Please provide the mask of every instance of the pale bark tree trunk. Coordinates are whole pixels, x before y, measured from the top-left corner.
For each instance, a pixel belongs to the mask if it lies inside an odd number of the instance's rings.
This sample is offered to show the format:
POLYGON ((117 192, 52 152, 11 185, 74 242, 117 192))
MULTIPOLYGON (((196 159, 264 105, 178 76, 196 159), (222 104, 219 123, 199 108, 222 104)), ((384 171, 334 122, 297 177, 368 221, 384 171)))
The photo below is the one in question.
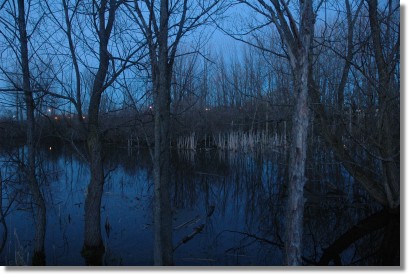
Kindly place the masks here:
POLYGON ((23 88, 26 106, 27 124, 27 147, 28 163, 25 165, 28 178, 29 189, 33 199, 33 206, 35 228, 34 245, 34 251, 32 261, 33 265, 45 265, 45 252, 44 245, 46 225, 46 210, 45 203, 38 184, 36 176, 35 135, 35 119, 34 115, 35 105, 31 88, 30 79, 30 74, 28 52, 28 40, 26 28, 26 13, 24 0, 18 0, 18 24, 20 39, 20 44, 21 64, 23 83, 23 88))
POLYGON ((304 186, 306 182, 305 169, 307 146, 307 136, 309 120, 308 95, 308 86, 310 55, 310 51, 313 35, 313 31, 315 23, 315 17, 312 6, 313 0, 307 0, 299 1, 300 20, 296 21, 289 6, 289 1, 270 0, 268 4, 265 0, 257 0, 260 6, 256 6, 252 1, 241 0, 245 3, 259 13, 268 18, 275 26, 285 46, 291 68, 293 73, 295 102, 292 127, 292 143, 290 149, 288 200, 286 210, 285 235, 286 235, 285 246, 285 264, 290 265, 302 265, 302 250, 304 203, 304 186))
POLYGON ((289 162, 289 182, 287 208, 285 230, 286 234, 285 249, 285 265, 302 265, 303 238, 304 196, 304 187, 306 182, 305 171, 307 153, 307 137, 309 121, 308 93, 311 46, 315 21, 315 17, 312 6, 312 0, 300 1, 301 17, 298 30, 295 26, 296 24, 286 5, 284 9, 290 22, 288 26, 278 2, 274 1, 276 11, 279 16, 280 24, 276 24, 282 38, 287 47, 289 59, 293 74, 295 97, 295 107, 293 115, 292 128, 292 141, 290 149, 289 162))
POLYGON ((307 144, 307 137, 309 120, 308 95, 308 54, 299 56, 300 64, 294 71, 295 77, 296 103, 293 117, 292 136, 292 141, 290 149, 289 176, 289 183, 286 222, 285 230, 286 234, 285 252, 287 265, 302 265, 302 259, 303 220, 304 208, 304 186, 306 182, 305 171, 307 144))

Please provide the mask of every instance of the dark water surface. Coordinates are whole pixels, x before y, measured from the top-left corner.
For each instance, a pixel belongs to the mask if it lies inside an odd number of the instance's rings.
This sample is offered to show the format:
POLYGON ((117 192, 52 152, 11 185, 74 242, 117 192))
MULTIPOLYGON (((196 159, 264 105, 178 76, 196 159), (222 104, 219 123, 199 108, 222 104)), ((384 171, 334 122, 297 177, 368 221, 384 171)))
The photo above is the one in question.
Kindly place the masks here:
MULTIPOLYGON (((275 152, 266 152, 262 154, 225 152, 213 150, 205 152, 172 152, 172 182, 171 187, 173 211, 174 259, 176 265, 283 265, 284 220, 286 191, 286 176, 285 155, 275 152), (182 240, 203 225, 203 230, 185 244, 182 240)), ((327 159, 320 159, 310 163, 307 172, 306 200, 304 234, 304 264, 323 264, 365 265, 382 264, 386 244, 396 243, 385 239, 385 221, 376 222, 373 228, 365 227, 367 232, 350 232, 353 226, 381 210, 337 163, 327 159)), ((153 265, 153 226, 152 222, 153 186, 151 159, 148 150, 130 151, 119 148, 110 148, 105 153, 106 180, 101 211, 101 225, 106 249, 103 260, 104 265, 153 265)), ((66 146, 46 145, 38 156, 38 173, 47 208, 47 221, 45 251, 47 265, 84 265, 85 261, 81 254, 84 225, 84 200, 90 175, 87 164, 66 146)), ((19 171, 17 161, 21 155, 23 147, 1 152, 1 170, 3 179, 2 208, 5 215, 5 225, 0 223, 0 238, 2 245, 0 265, 31 264, 32 245, 34 234, 32 203, 22 175, 19 171)), ((399 251, 399 245, 390 249, 399 251)))

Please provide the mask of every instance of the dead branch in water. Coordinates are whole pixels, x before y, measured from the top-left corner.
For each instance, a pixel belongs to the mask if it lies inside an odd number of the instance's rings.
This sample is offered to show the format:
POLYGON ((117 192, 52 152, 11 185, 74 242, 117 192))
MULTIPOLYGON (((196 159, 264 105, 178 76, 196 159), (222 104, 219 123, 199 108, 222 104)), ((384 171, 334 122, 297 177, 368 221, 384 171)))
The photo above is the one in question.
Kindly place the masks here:
POLYGON ((197 215, 196 217, 188 221, 183 223, 178 226, 177 225, 174 229, 176 230, 181 228, 192 223, 197 223, 200 219, 199 215, 198 217, 197 215))
POLYGON ((193 232, 190 234, 184 237, 176 246, 173 250, 174 251, 181 246, 181 245, 186 243, 192 239, 193 239, 194 236, 198 234, 203 230, 205 225, 203 224, 202 224, 198 227, 194 228, 193 232))
POLYGON ((226 232, 235 233, 239 234, 244 235, 247 237, 252 238, 258 241, 262 242, 279 247, 280 248, 284 248, 284 244, 283 243, 279 243, 269 240, 265 238, 260 237, 254 234, 249 233, 245 232, 230 230, 225 230, 220 233, 226 232))

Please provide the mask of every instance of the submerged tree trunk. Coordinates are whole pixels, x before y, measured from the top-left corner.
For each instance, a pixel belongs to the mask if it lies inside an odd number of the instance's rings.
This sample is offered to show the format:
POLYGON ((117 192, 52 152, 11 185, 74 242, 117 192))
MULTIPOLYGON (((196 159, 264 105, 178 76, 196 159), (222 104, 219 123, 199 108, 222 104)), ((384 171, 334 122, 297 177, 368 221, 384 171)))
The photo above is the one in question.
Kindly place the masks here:
MULTIPOLYGON (((87 141, 89 157, 91 176, 90 182, 88 186, 84 209, 85 211, 85 220, 84 245, 82 253, 88 265, 102 265, 102 256, 105 250, 104 245, 102 240, 100 210, 103 191, 104 179, 104 172, 102 160, 102 147, 97 121, 99 116, 94 114, 90 118, 87 141)), ((95 103, 89 106, 99 107, 99 105, 95 103)), ((89 113, 90 115, 92 112, 91 107, 89 113)))
POLYGON ((172 71, 179 43, 187 33, 216 18, 209 15, 222 10, 224 1, 199 1, 199 2, 184 0, 176 4, 169 0, 148 1, 135 1, 132 8, 135 12, 135 19, 145 37, 149 51, 149 56, 151 68, 154 98, 155 119, 154 140, 155 144, 153 156, 154 176, 154 204, 153 208, 155 225, 154 234, 154 265, 173 265, 172 222, 172 216, 169 187, 170 179, 170 99, 172 71))
POLYGON ((114 0, 105 0, 98 4, 94 3, 98 8, 98 19, 99 27, 98 31, 99 43, 99 66, 92 86, 91 95, 88 112, 88 124, 87 141, 91 178, 87 190, 84 209, 85 213, 84 244, 82 254, 89 265, 102 265, 102 258, 105 248, 102 240, 100 210, 104 184, 104 170, 102 156, 102 143, 99 125, 99 112, 102 94, 106 88, 105 82, 108 72, 110 58, 110 54, 108 50, 108 44, 115 18, 115 13, 118 3, 114 0), (105 14, 108 10, 109 14, 107 21, 105 14))
POLYGON ((157 69, 155 83, 156 81, 155 110, 155 130, 154 165, 154 222, 155 226, 154 255, 154 265, 173 265, 172 223, 172 218, 169 189, 170 177, 170 138, 169 134, 170 114, 170 105, 171 67, 168 62, 168 1, 166 0, 161 0, 160 13, 160 30, 158 40, 159 49, 157 69))
POLYGON ((27 124, 27 144, 28 164, 25 165, 28 179, 29 189, 33 199, 33 208, 35 228, 34 245, 34 249, 32 261, 33 265, 45 265, 45 255, 44 246, 46 223, 46 210, 45 203, 38 184, 36 176, 36 172, 35 141, 35 119, 34 115, 35 105, 31 88, 28 52, 28 39, 26 30, 25 11, 24 0, 18 0, 18 20, 20 39, 20 45, 21 63, 23 82, 23 88, 26 106, 27 124))
POLYGON ((155 107, 157 108, 155 115, 155 140, 154 163, 154 222, 155 226, 154 261, 154 265, 173 265, 172 229, 172 217, 169 191, 170 173, 169 123, 170 119, 169 100, 168 88, 159 85, 158 93, 155 107))

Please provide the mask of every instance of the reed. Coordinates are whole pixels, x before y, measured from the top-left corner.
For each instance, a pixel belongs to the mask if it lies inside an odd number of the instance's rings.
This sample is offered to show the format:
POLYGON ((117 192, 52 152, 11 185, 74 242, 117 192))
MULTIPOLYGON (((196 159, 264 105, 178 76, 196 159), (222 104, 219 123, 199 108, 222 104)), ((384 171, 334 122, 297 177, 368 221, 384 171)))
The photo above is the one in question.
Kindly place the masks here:
POLYGON ((196 150, 197 146, 197 142, 198 142, 195 132, 192 132, 190 135, 186 136, 179 136, 177 139, 177 148, 179 149, 192 150, 196 150))
POLYGON ((280 135, 276 132, 265 130, 260 130, 258 131, 240 131, 220 132, 212 135, 204 134, 203 138, 199 138, 194 132, 189 135, 181 136, 177 137, 177 149, 190 150, 196 150, 200 144, 204 149, 215 148, 222 150, 249 152, 253 151, 271 149, 275 149, 286 146, 286 138, 284 135, 280 135))

